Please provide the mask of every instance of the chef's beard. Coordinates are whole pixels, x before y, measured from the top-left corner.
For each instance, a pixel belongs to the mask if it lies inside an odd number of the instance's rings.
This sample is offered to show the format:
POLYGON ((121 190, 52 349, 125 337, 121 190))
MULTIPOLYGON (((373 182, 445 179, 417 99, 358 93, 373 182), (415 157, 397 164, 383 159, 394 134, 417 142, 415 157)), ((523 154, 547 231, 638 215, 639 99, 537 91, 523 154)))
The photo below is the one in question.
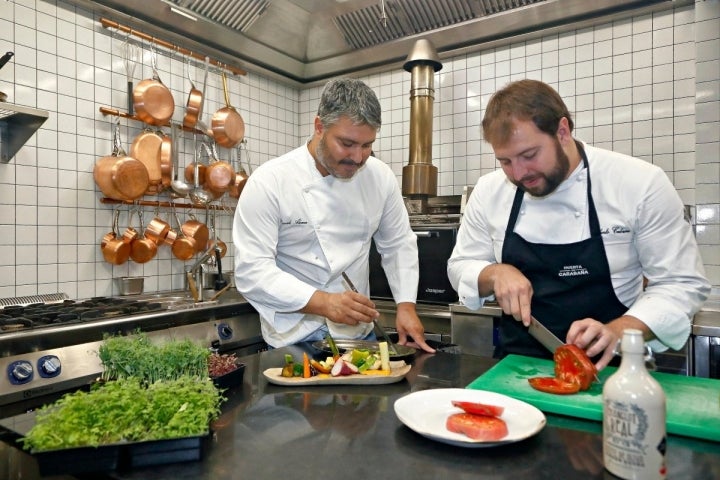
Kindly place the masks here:
POLYGON ((364 165, 365 161, 361 162, 359 165, 351 159, 344 159, 337 162, 337 165, 351 165, 358 168, 348 174, 343 174, 337 169, 329 165, 328 158, 328 149, 325 140, 325 134, 323 134, 318 143, 315 153, 316 161, 331 175, 336 178, 343 179, 351 179, 357 171, 364 165))
POLYGON ((556 163, 554 169, 547 173, 534 173, 528 176, 524 177, 517 181, 512 181, 517 187, 525 191, 535 197, 543 197, 555 191, 560 184, 566 179, 570 168, 569 158, 562 148, 559 141, 555 137, 556 157, 556 163), (544 183, 536 188, 527 188, 522 183, 539 176, 544 179, 544 183))

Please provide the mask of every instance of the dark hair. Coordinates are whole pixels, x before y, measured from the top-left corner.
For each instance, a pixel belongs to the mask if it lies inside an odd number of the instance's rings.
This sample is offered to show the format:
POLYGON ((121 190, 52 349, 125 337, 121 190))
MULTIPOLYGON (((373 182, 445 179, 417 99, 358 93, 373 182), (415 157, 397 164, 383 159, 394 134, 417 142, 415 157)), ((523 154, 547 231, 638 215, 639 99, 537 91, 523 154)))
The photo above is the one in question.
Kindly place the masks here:
POLYGON ((347 116, 356 125, 366 124, 378 130, 381 125, 381 108, 378 100, 373 90, 360 80, 345 78, 332 80, 326 84, 322 92, 317 114, 322 124, 326 128, 336 123, 343 116, 347 116))
POLYGON ((553 136, 557 133, 558 124, 563 117, 567 118, 570 130, 572 132, 573 122, 567 107, 558 93, 551 87, 545 83, 535 80, 525 79, 510 83, 500 90, 493 94, 487 106, 482 123, 483 133, 485 140, 492 144, 504 145, 509 139, 512 133, 514 121, 519 120, 525 121, 532 120, 539 130, 553 136))

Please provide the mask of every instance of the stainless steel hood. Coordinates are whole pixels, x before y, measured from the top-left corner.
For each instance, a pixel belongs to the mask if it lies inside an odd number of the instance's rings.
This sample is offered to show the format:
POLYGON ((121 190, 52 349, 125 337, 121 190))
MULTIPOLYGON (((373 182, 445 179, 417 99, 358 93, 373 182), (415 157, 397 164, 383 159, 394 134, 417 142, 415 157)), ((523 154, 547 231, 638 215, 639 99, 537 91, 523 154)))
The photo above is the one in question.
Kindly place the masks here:
POLYGON ((333 76, 400 68, 417 38, 427 38, 436 46, 439 56, 443 58, 559 31, 580 28, 593 24, 692 3, 692 0, 335 0, 66 0, 148 33, 250 70, 261 71, 292 83, 306 84, 323 81, 333 76))

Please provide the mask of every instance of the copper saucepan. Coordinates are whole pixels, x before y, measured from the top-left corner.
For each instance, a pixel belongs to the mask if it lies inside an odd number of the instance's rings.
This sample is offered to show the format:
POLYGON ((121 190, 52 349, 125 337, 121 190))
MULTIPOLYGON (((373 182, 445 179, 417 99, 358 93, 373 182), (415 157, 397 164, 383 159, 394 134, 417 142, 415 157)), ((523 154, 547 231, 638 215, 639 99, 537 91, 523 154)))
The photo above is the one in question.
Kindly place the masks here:
MULTIPOLYGON (((173 214, 178 227, 176 232, 172 232, 175 237, 171 247, 173 255, 177 258, 185 261, 191 259, 197 251, 195 239, 187 236, 183 233, 182 227, 173 203, 173 214)), ((170 233, 167 237, 171 237, 170 233)))
MULTIPOLYGON (((158 244, 151 239, 146 237, 141 233, 131 242, 131 249, 130 258, 137 263, 146 263, 156 256, 158 244)), ((137 211, 140 227, 139 231, 144 233, 144 228, 142 218, 142 212, 139 208, 137 211)))
POLYGON ((236 159, 236 172, 235 181, 228 191, 229 196, 233 198, 239 198, 250 175, 244 170, 241 159, 241 152, 245 144, 245 140, 243 140, 237 148, 233 149, 236 154, 235 161, 236 159))
POLYGON ((227 162, 219 159, 214 146, 208 147, 206 143, 202 145, 207 149, 212 148, 208 155, 210 159, 209 164, 205 170, 204 186, 209 191, 218 197, 230 189, 235 182, 236 173, 232 166, 227 162))
POLYGON ((222 74, 223 88, 226 106, 218 110, 213 114, 211 122, 211 129, 215 140, 218 145, 227 148, 231 148, 238 144, 244 137, 245 125, 242 117, 238 111, 230 104, 230 98, 227 86, 227 79, 223 70, 222 74))
POLYGON ((142 162, 148 170, 149 184, 146 193, 156 193, 161 190, 162 174, 160 158, 161 148, 163 141, 162 132, 157 132, 151 128, 147 128, 135 137, 130 147, 130 156, 142 162))
POLYGON ((195 241, 195 248, 196 252, 202 251, 208 246, 209 232, 207 225, 197 220, 193 214, 189 214, 189 220, 186 220, 181 226, 181 230, 184 236, 191 238, 195 241))
POLYGON ((105 261, 114 265, 120 265, 126 262, 129 258, 131 249, 130 244, 124 237, 118 237, 118 230, 119 208, 116 208, 114 214, 112 226, 112 231, 106 234, 101 241, 100 247, 105 261))
POLYGON ((169 89, 160 81, 157 69, 157 64, 156 55, 153 49, 151 57, 152 61, 153 78, 143 80, 134 87, 133 92, 133 105, 136 116, 145 123, 158 126, 167 124, 173 114, 175 106, 174 99, 169 89))
POLYGON ((126 154, 121 145, 119 131, 120 127, 118 122, 114 131, 113 141, 114 145, 112 155, 102 157, 94 164, 93 177, 95 182, 105 196, 120 200, 134 200, 142 196, 149 187, 149 174, 145 165, 140 161, 126 154))
POLYGON ((209 58, 206 57, 205 62, 206 66, 205 73, 205 80, 203 86, 203 91, 197 89, 189 74, 189 56, 188 58, 187 67, 188 79, 190 83, 190 88, 186 105, 185 114, 183 118, 183 126, 189 129, 194 129, 201 117, 204 103, 204 91, 207 81, 209 58))

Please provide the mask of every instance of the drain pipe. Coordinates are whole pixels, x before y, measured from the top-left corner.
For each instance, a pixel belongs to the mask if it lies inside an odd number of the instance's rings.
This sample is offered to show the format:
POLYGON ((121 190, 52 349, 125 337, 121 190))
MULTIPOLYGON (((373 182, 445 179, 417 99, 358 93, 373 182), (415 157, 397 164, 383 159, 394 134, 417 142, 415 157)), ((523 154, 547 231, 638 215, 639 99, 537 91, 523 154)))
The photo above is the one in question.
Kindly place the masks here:
POLYGON ((424 212, 428 196, 437 196, 437 179, 438 169, 432 163, 432 134, 434 91, 434 73, 442 69, 442 64, 432 43, 426 39, 419 39, 415 43, 403 66, 405 70, 411 73, 411 81, 410 100, 411 104, 410 125, 409 164, 403 167, 402 178, 402 194, 411 201, 417 201, 421 203, 420 209, 424 212))

